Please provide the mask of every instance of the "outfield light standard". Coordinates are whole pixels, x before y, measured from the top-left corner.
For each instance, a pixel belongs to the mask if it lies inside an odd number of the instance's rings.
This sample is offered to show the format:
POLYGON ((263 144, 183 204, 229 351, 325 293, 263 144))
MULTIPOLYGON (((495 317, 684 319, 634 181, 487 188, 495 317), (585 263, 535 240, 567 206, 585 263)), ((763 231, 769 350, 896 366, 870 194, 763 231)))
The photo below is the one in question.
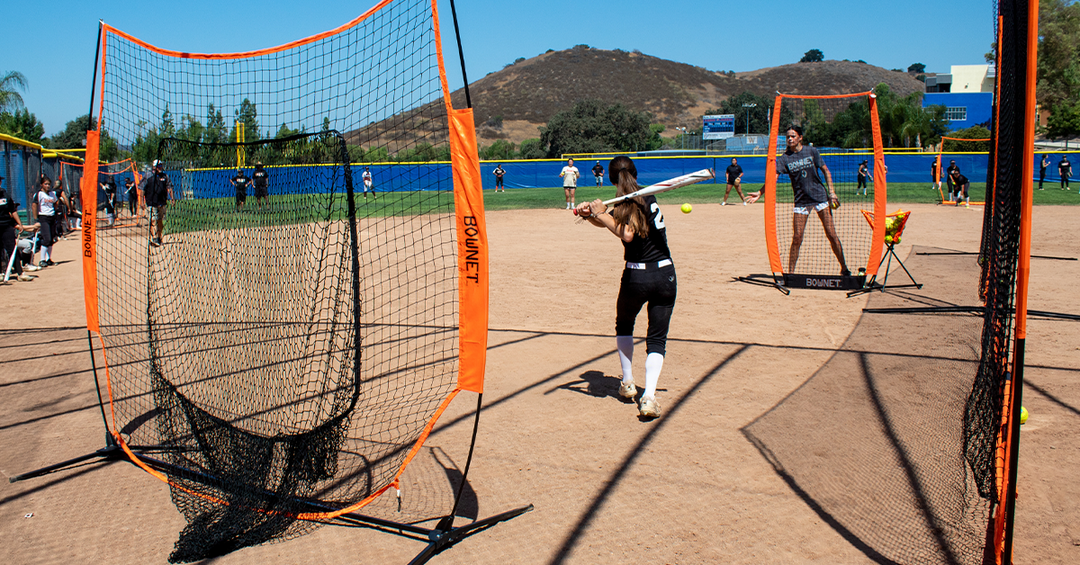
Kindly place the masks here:
POLYGON ((756 107, 756 103, 745 103, 741 106, 746 109, 747 120, 746 121, 746 134, 748 137, 749 131, 749 113, 750 109, 756 107))
POLYGON ((686 127, 676 127, 675 129, 682 132, 680 139, 681 143, 679 144, 681 149, 685 150, 685 146, 686 140, 685 138, 687 129, 686 127))

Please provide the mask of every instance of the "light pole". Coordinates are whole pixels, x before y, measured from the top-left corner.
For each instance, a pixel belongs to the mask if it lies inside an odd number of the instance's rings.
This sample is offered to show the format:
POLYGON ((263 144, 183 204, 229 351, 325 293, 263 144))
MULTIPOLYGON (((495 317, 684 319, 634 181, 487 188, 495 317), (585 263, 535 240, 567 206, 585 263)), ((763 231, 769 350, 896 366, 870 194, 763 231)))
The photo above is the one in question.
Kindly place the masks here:
POLYGON ((756 107, 756 103, 745 103, 741 106, 746 109, 747 120, 746 121, 746 134, 748 137, 749 131, 749 113, 750 109, 756 107))
POLYGON ((686 140, 686 135, 687 127, 676 127, 675 129, 682 132, 680 139, 681 143, 679 144, 681 149, 685 150, 686 140))

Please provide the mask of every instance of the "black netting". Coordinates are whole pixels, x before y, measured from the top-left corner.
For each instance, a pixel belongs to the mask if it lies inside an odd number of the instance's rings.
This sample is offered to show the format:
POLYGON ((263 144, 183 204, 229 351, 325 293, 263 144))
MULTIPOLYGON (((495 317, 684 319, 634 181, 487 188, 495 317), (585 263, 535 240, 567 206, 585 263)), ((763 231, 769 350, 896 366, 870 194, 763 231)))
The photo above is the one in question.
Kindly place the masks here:
MULTIPOLYGON (((830 213, 848 269, 854 274, 866 271, 872 243, 873 229, 861 211, 874 212, 874 177, 880 173, 874 166, 873 141, 867 96, 823 99, 783 98, 780 107, 775 110, 781 113, 780 132, 773 132, 778 138, 777 153, 782 154, 786 148, 785 132, 790 125, 803 126, 803 144, 817 148, 831 175, 833 186, 841 205, 830 213), (860 166, 865 160, 867 173, 860 182, 860 166)), ((784 272, 811 275, 840 275, 840 264, 816 211, 810 211, 794 268, 792 264, 792 245, 794 229, 793 192, 789 174, 779 174, 777 178, 776 203, 777 241, 784 272)), ((822 173, 821 181, 827 187, 826 180, 822 173)))
MULTIPOLYGON (((965 464, 965 405, 979 362, 978 338, 982 321, 976 314, 908 313, 865 313, 838 352, 803 385, 743 431, 798 496, 830 526, 876 563, 975 565, 982 563, 989 513, 970 468, 965 464)), ((870 294, 868 309, 883 309, 976 304, 979 268, 971 256, 916 246, 905 264, 935 291, 916 294, 896 291, 870 294)))
POLYGON ((991 150, 993 190, 989 192, 980 260, 983 268, 981 291, 985 306, 984 325, 982 336, 982 356, 977 376, 965 409, 965 456, 972 469, 982 496, 994 501, 998 500, 996 480, 996 451, 1002 416, 1004 386, 1010 375, 1009 360, 1021 218, 1021 195, 1024 184, 1023 166, 1030 149, 1024 146, 1024 132, 1027 55, 1026 47, 1028 19, 1026 2, 1002 1, 998 5, 1002 18, 997 75, 998 91, 993 127, 995 142, 991 150))
POLYGON ((158 210, 146 196, 133 221, 97 231, 97 284, 100 332, 107 359, 114 429, 129 445, 161 447, 156 464, 168 474, 174 500, 189 522, 171 559, 189 561, 308 532, 333 512, 365 505, 393 482, 441 404, 456 387, 458 346, 456 234, 446 112, 437 61, 431 2, 408 0, 389 4, 324 37, 284 48, 231 56, 189 56, 159 51, 106 27, 102 135, 130 154, 145 179, 152 160, 160 159, 171 186, 168 204, 158 210), (161 243, 151 242, 157 214, 163 215, 161 243))

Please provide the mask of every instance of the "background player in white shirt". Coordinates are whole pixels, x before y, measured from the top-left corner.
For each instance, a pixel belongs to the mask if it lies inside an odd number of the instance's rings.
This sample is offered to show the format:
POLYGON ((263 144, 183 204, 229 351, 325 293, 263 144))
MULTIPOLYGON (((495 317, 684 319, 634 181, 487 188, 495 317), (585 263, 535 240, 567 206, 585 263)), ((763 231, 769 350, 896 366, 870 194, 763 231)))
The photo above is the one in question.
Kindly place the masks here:
POLYGON ((577 186, 577 180, 580 176, 580 172, 574 165, 574 161, 571 157, 560 173, 563 180, 563 184, 566 203, 566 209, 573 209, 575 205, 575 194, 577 186))
POLYGON ((369 168, 366 166, 362 175, 363 185, 363 195, 366 201, 368 191, 371 190, 373 201, 375 198, 375 191, 374 191, 372 175, 369 168))

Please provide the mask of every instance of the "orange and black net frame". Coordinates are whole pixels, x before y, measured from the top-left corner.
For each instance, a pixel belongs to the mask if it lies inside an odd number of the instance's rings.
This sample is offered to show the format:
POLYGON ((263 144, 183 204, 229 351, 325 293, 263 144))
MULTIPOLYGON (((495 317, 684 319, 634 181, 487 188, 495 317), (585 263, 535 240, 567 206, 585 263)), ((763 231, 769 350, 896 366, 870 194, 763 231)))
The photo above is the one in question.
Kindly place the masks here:
MULTIPOLYGON (((1005 468, 1000 472, 998 486, 1000 506, 994 517, 994 554, 998 564, 1012 564, 1016 498, 1017 470, 1018 466, 1026 333, 1028 290, 1030 271, 1034 154, 1039 8, 1039 0, 1021 1, 1007 5, 1014 13, 1009 15, 1026 22, 1025 37, 1019 38, 1025 41, 1023 64, 1025 80, 1024 98, 1021 183, 1017 188, 1020 192, 1020 215, 1019 252, 1016 277, 1015 299, 1014 342, 1011 379, 1005 383, 1003 415, 1007 415, 1007 425, 1003 425, 1000 450, 1005 468)), ((999 4, 999 29, 1007 6, 999 4)), ((999 40, 998 57, 1003 57, 1003 42, 999 40)))
MULTIPOLYGON (((790 294, 787 282, 789 273, 785 273, 781 260, 777 231, 777 198, 776 191, 778 176, 776 165, 782 104, 785 99, 818 99, 867 97, 872 130, 874 153, 874 171, 886 171, 882 146, 880 125, 877 112, 877 99, 872 91, 851 94, 810 96, 802 95, 786 95, 778 92, 773 107, 770 139, 767 154, 764 190, 765 236, 772 278, 772 282, 764 282, 759 274, 746 277, 735 277, 739 281, 754 284, 773 286, 786 295, 790 294)), ((877 220, 872 222, 873 230, 865 276, 831 276, 819 278, 833 279, 839 282, 834 288, 848 290, 863 286, 866 280, 873 281, 882 260, 882 250, 885 231, 887 196, 887 181, 885 173, 873 176, 874 191, 873 212, 877 220), (855 286, 851 286, 855 280, 863 281, 855 286)))
MULTIPOLYGON (((410 563, 422 563, 470 535, 532 510, 529 505, 454 528, 454 518, 465 488, 473 456, 483 397, 483 385, 486 360, 488 313, 488 255, 480 170, 471 102, 454 1, 450 1, 465 89, 467 108, 453 109, 446 77, 438 16, 437 0, 431 0, 435 42, 443 96, 448 116, 456 220, 459 302, 459 364, 458 385, 442 403, 410 451, 395 480, 364 501, 344 508, 330 508, 311 501, 302 501, 311 511, 296 517, 342 525, 368 527, 425 541, 428 545, 410 563), (355 512, 397 482, 408 463, 421 448, 448 404, 462 391, 475 392, 477 396, 473 430, 466 462, 451 511, 430 528, 362 515, 355 512)), ((100 411, 106 431, 106 446, 91 453, 13 477, 11 482, 43 475, 89 460, 129 460, 163 481, 170 482, 164 471, 177 470, 174 466, 147 455, 162 451, 161 446, 138 446, 126 444, 121 434, 110 425, 94 352, 94 332, 98 330, 98 315, 95 236, 97 220, 97 180, 101 118, 99 109, 97 128, 88 131, 84 174, 81 180, 83 215, 82 237, 84 285, 88 326, 87 334, 100 411)), ((99 67, 104 52, 107 33, 115 33, 142 44, 137 40, 99 21, 91 96, 90 124, 93 128, 94 106, 99 67)), ((383 1, 346 26, 361 20, 388 3, 383 1)), ((219 481, 215 477, 203 476, 207 482, 219 481)), ((319 37, 315 36, 291 45, 319 37)))
MULTIPOLYGON (((945 146, 947 141, 965 142, 992 142, 993 138, 961 138, 942 136, 940 149, 935 159, 935 178, 939 181, 936 186, 939 191, 940 204, 945 205, 960 205, 959 199, 954 201, 946 197, 944 193, 941 189, 941 181, 944 181, 947 186, 951 186, 952 182, 947 170, 943 169, 942 156, 945 152, 945 146)), ((993 163, 989 163, 987 174, 989 176, 994 174, 993 163)), ((987 202, 968 202, 972 205, 983 205, 987 202)), ((993 201, 988 196, 985 201, 993 201)))

